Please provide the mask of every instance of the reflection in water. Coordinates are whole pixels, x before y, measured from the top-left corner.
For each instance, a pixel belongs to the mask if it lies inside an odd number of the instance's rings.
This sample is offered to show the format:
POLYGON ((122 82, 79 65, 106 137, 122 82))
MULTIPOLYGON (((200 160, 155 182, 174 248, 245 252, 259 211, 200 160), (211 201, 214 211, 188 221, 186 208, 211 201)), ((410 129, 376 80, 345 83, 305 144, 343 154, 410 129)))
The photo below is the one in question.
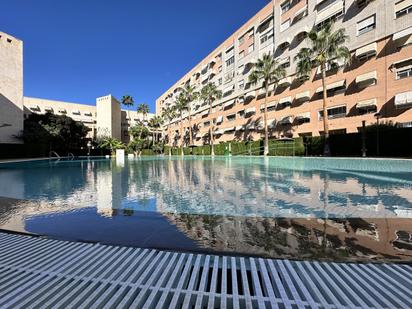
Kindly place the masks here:
POLYGON ((2 227, 72 239, 81 239, 146 247, 159 247, 180 250, 196 250, 292 258, 319 258, 339 260, 389 259, 398 260, 412 260, 412 163, 405 161, 281 158, 177 158, 171 159, 147 158, 122 162, 106 160, 74 161, 55 163, 44 162, 8 165, 0 170, 0 196, 29 200, 14 202, 0 200, 0 204, 9 206, 0 212, 0 223, 2 227), (160 240, 171 233, 180 233, 184 238, 177 236, 167 244, 160 240), (143 224, 151 215, 156 216, 156 224, 163 228, 143 224), (156 236, 138 237, 135 234, 144 234, 148 228, 156 231, 156 236), (92 213, 84 209, 98 209, 92 213), (80 229, 82 223, 88 228, 80 229), (13 191, 7 189, 12 184, 13 191))

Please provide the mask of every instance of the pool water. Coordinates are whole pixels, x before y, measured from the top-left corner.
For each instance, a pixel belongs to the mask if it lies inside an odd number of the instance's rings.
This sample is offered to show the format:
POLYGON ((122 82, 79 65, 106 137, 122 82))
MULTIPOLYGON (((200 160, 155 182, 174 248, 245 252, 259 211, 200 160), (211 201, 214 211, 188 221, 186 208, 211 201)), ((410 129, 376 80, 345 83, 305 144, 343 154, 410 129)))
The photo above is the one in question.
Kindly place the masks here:
POLYGON ((174 250, 303 259, 412 261, 412 161, 404 160, 265 157, 145 157, 125 160, 98 159, 65 161, 37 161, 0 164, 0 228, 49 236, 55 238, 174 250))

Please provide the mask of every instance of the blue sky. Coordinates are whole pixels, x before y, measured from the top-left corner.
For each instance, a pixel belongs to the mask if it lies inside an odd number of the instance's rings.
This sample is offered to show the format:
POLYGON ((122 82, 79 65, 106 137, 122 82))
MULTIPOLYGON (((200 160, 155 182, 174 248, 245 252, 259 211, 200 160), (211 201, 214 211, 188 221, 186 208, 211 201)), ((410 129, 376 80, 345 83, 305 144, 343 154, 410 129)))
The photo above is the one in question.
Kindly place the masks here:
POLYGON ((2 15, 0 21, 0 31, 8 33, 24 41, 24 95, 79 103, 94 104, 95 98, 110 93, 119 98, 125 94, 133 95, 136 103, 145 102, 149 103, 150 109, 154 111, 156 99, 175 82, 232 33, 270 1, 266 0, 174 0, 145 1, 141 0, 2 0, 2 15))

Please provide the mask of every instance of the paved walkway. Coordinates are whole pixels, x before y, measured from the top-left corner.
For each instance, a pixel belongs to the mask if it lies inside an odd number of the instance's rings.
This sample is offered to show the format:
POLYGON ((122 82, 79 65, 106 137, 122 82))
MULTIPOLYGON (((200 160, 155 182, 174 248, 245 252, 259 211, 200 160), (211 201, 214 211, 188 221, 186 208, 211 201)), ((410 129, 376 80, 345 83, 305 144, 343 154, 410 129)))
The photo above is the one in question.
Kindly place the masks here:
POLYGON ((412 308, 412 265, 380 264, 344 264, 246 258, 183 253, 62 241, 28 236, 0 233, 0 308, 201 308, 406 308, 412 308))

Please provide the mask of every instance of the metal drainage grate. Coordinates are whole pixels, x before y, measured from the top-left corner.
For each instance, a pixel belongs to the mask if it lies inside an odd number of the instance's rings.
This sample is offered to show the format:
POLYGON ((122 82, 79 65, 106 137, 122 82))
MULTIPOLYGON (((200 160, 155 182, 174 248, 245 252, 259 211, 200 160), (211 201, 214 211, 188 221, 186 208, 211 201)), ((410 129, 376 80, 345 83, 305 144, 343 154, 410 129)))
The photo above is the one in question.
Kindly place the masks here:
POLYGON ((291 261, 192 254, 62 241, 10 234, 0 233, 0 308, 129 308, 324 308, 412 308, 412 266, 389 264, 350 264, 291 261))

